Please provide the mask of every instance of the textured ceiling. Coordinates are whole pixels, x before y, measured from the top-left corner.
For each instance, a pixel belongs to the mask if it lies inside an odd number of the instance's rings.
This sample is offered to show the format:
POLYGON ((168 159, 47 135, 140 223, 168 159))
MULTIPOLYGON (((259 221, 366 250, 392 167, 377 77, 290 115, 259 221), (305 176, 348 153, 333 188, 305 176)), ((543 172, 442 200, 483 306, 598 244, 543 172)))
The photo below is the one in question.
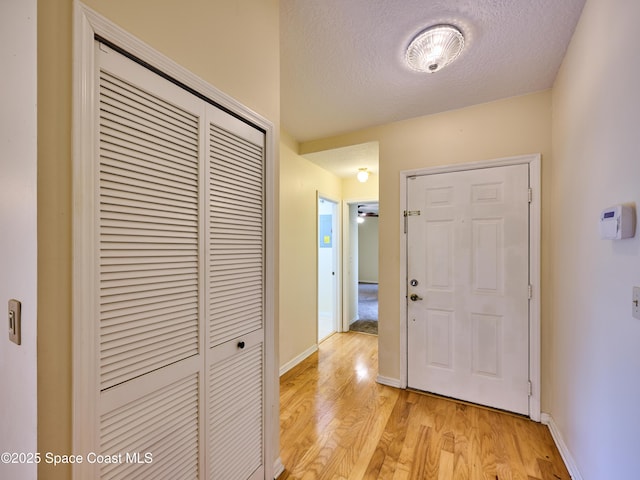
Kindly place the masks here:
POLYGON ((281 0, 281 126, 299 141, 313 140, 372 126, 543 90, 551 87, 582 9, 584 0, 281 0), (403 62, 405 48, 414 36, 426 27, 440 23, 456 24, 465 36, 465 49, 455 63, 435 74, 422 74, 411 71, 403 62))

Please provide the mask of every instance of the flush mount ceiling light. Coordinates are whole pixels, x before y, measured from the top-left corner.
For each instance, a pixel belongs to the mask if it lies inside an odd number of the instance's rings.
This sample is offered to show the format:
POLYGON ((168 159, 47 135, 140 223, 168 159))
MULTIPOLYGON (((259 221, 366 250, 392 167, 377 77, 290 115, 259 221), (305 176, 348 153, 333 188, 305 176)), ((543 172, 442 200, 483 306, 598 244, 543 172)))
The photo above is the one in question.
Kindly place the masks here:
POLYGON ((461 52, 464 46, 464 38, 459 29, 451 25, 436 25, 426 29, 417 35, 408 46, 405 56, 405 60, 410 68, 416 71, 433 73, 439 71, 456 59, 461 52))
POLYGON ((358 182, 359 181, 363 183, 367 181, 369 176, 369 172, 368 172, 367 168, 359 168, 357 175, 358 182))

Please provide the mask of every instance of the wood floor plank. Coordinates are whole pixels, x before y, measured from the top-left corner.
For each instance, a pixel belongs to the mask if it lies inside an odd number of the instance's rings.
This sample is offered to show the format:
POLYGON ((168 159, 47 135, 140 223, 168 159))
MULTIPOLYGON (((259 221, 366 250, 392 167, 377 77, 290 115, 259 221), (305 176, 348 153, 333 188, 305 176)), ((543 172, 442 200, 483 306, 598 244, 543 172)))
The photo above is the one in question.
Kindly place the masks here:
POLYGON ((377 384, 377 337, 351 332, 332 336, 321 344, 318 351, 281 377, 280 403, 281 457, 286 470, 278 480, 363 479, 404 480, 414 479, 443 480, 571 480, 546 427, 522 417, 414 391, 397 389, 377 384))
POLYGON ((380 436, 380 439, 375 449, 363 478, 370 479, 387 478, 391 478, 393 474, 405 440, 412 404, 400 398, 406 399, 407 391, 399 392, 397 400, 393 409, 385 426, 384 434, 380 436))

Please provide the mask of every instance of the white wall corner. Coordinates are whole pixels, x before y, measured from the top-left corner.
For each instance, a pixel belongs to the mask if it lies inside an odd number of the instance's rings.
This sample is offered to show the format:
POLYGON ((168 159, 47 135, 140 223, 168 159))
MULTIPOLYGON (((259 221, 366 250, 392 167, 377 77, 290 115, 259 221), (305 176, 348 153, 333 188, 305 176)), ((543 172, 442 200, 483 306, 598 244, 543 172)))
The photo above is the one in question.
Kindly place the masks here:
POLYGON ((281 376, 296 366, 318 350, 318 344, 315 344, 285 364, 280 367, 279 374, 281 376))
POLYGON ((378 374, 376 381, 380 384, 396 388, 402 388, 401 383, 399 379, 387 377, 379 375, 378 374))
POLYGON ((583 480, 576 463, 573 458, 567 446, 557 425, 550 414, 542 413, 541 416, 541 423, 547 426, 561 455, 567 469, 572 479, 573 480, 583 480))

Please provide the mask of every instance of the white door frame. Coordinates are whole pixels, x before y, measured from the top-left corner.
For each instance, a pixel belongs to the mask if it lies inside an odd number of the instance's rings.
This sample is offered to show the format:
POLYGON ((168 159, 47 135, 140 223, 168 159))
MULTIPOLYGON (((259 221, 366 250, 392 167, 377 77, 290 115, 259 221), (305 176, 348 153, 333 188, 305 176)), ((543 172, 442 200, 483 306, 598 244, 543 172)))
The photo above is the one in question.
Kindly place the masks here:
POLYGON ((532 287, 532 294, 529 304, 529 377, 532 387, 529 399, 529 417, 535 421, 540 421, 540 312, 540 272, 541 200, 540 196, 541 176, 541 154, 526 155, 485 161, 401 171, 400 176, 400 278, 403 283, 400 287, 400 353, 401 357, 400 386, 406 389, 408 384, 407 307, 406 297, 407 293, 407 254, 404 212, 407 208, 407 182, 409 177, 480 169, 522 164, 529 164, 529 187, 533 190, 529 213, 529 283, 532 287))
MULTIPOLYGON (((379 202, 378 197, 364 197, 355 199, 347 199, 342 201, 342 243, 343 247, 342 252, 342 270, 343 274, 342 279, 342 303, 343 307, 342 316, 342 331, 349 331, 352 318, 349 317, 349 303, 353 300, 349 284, 355 274, 357 284, 358 272, 353 270, 349 276, 349 257, 351 253, 350 244, 350 240, 352 236, 352 231, 350 225, 350 206, 365 203, 379 202)), ((356 304, 357 302, 357 292, 356 290, 356 304)))
POLYGON ((341 201, 329 195, 325 195, 320 191, 316 191, 316 234, 315 238, 316 266, 316 339, 319 344, 320 339, 318 327, 319 323, 319 272, 320 266, 318 238, 319 238, 319 201, 322 199, 335 204, 335 213, 336 217, 334 221, 336 230, 334 233, 332 241, 335 249, 335 284, 334 299, 335 303, 334 308, 334 327, 336 332, 343 332, 341 320, 342 316, 342 258, 342 222, 341 201))

